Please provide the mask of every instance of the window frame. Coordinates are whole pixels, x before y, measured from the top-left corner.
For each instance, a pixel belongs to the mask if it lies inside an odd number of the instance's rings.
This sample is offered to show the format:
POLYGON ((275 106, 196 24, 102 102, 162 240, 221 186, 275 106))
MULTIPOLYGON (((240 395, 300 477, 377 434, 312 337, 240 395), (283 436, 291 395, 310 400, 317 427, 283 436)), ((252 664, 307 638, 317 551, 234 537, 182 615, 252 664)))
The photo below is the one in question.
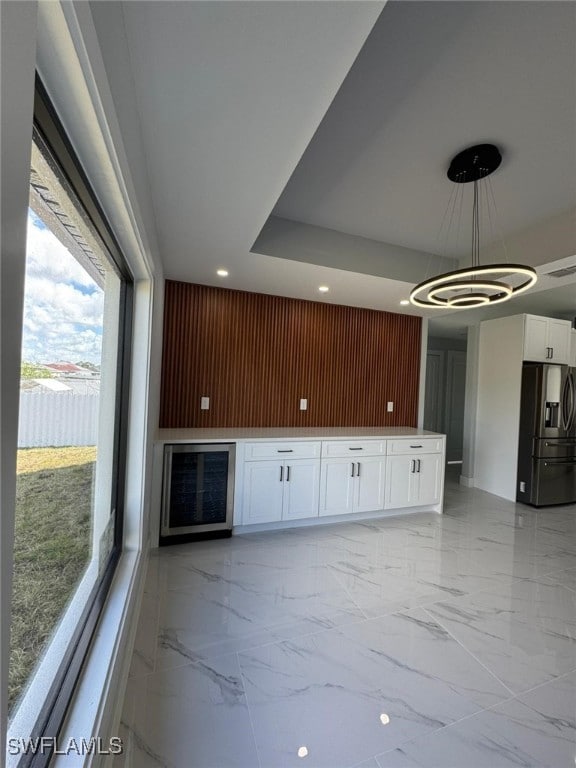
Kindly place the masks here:
MULTIPOLYGON (((111 512, 114 516, 114 541, 106 565, 90 593, 60 664, 36 722, 28 738, 48 737, 53 745, 57 743, 100 617, 102 613, 122 551, 125 489, 133 307, 134 301, 134 279, 121 250, 52 104, 40 77, 36 74, 34 106, 34 136, 39 137, 49 150, 63 179, 95 229, 120 280, 119 327, 115 391, 116 399, 113 444, 113 474, 110 500, 111 512)), ((18 768, 43 768, 48 766, 53 756, 53 750, 22 755, 18 761, 18 768)), ((84 734, 87 739, 92 735, 84 734)))

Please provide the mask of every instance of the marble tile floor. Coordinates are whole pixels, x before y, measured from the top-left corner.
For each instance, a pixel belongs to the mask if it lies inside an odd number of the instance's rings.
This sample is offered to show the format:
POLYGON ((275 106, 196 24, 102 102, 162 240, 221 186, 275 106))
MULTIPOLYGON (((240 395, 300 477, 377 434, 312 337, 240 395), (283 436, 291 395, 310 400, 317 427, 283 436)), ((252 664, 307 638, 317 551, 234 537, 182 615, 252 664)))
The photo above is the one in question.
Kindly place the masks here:
POLYGON ((564 768, 576 763, 576 504, 536 510, 472 489, 447 481, 444 516, 422 513, 370 521, 293 529, 176 546, 151 553, 120 731, 126 749, 113 768, 353 768, 502 768, 509 766, 564 768))

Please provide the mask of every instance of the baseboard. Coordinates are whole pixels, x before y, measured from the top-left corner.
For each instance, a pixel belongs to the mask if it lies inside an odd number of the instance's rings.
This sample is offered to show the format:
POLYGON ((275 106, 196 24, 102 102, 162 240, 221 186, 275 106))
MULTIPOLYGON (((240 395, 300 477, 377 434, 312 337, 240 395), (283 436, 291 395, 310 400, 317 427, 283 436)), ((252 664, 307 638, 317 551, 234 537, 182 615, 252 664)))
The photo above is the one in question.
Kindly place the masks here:
POLYGON ((464 486, 467 487, 471 487, 471 488, 475 487, 475 478, 462 475, 460 475, 459 478, 459 484, 464 486))

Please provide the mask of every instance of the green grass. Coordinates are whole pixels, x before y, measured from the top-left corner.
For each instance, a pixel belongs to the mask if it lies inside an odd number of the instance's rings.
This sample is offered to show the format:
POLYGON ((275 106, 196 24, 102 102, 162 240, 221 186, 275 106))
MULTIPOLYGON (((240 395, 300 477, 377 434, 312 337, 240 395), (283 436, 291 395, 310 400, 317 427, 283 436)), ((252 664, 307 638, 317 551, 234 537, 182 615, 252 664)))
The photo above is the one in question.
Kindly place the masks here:
POLYGON ((9 708, 16 703, 83 574, 90 557, 91 541, 92 492, 96 447, 23 449, 18 452, 17 498, 16 507, 9 691, 9 708))

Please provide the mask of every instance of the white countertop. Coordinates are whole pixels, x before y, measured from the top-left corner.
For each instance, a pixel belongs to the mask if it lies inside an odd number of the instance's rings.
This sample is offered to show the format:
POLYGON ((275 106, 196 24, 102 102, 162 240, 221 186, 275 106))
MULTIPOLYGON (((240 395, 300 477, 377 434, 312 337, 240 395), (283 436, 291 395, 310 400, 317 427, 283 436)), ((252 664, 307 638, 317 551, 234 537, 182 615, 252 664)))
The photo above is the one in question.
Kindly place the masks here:
POLYGON ((291 439, 316 440, 332 440, 356 438, 382 438, 445 437, 442 434, 410 427, 313 427, 299 428, 271 427, 269 428, 225 428, 161 429, 157 431, 156 438, 157 442, 170 443, 210 441, 215 442, 233 442, 243 440, 264 440, 269 441, 291 439))

